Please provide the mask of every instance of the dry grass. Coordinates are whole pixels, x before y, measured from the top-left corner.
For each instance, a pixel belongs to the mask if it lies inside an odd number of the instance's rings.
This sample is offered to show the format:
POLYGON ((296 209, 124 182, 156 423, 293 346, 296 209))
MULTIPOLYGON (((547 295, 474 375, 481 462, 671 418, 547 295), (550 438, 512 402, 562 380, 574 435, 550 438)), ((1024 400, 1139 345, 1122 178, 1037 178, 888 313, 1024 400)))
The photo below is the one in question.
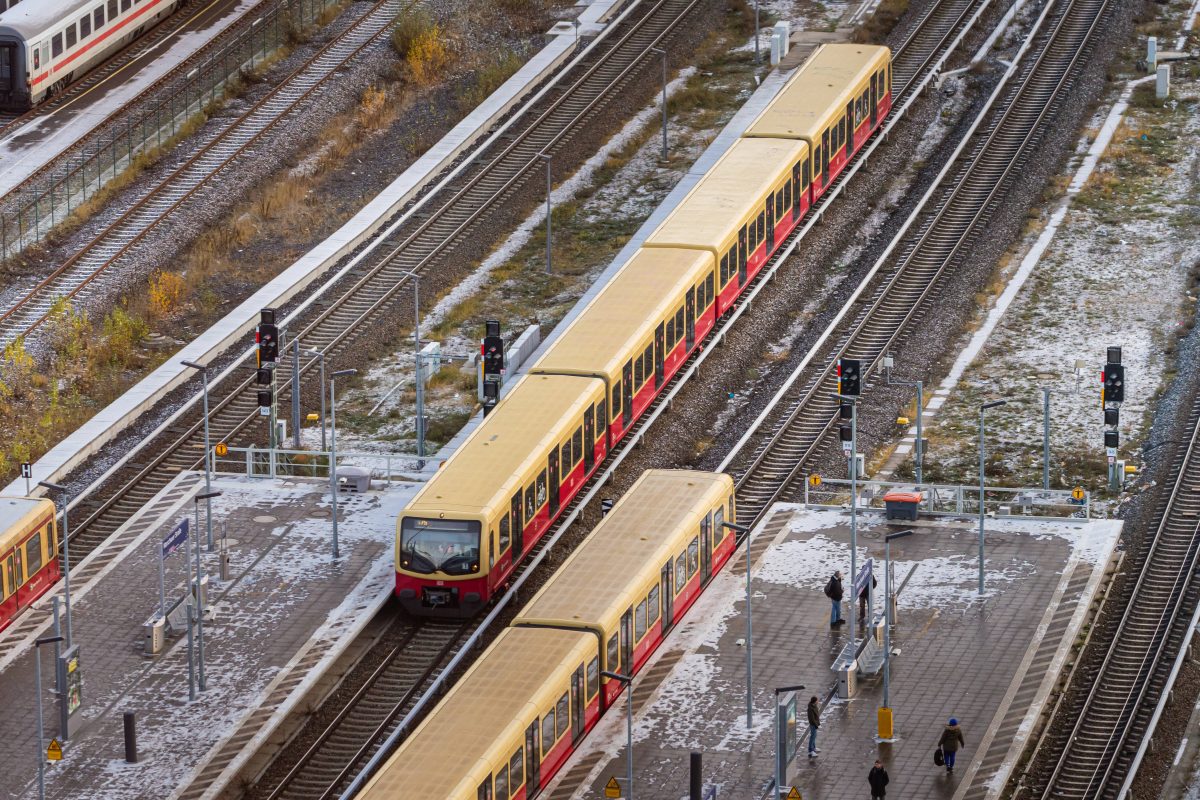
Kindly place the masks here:
POLYGON ((163 319, 171 316, 179 311, 184 292, 185 285, 184 278, 176 272, 157 271, 151 275, 148 290, 148 299, 149 307, 156 318, 163 319))
POLYGON ((450 52, 443 29, 436 24, 414 37, 405 58, 414 82, 420 86, 428 86, 441 77, 450 60, 450 52))

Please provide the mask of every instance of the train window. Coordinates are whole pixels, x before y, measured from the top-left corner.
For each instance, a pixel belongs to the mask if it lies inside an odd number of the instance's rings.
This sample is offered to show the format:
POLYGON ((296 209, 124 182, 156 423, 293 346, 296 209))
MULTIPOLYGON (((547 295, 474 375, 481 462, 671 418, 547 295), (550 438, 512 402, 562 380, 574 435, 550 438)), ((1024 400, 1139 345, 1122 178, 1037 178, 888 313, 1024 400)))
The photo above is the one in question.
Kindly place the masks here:
POLYGON ((599 678, 599 657, 590 659, 587 667, 586 678, 586 686, 587 696, 589 699, 595 696, 598 692, 599 678))
POLYGON ((518 789, 524 784, 523 763, 523 747, 519 747, 511 758, 509 764, 510 786, 514 793, 518 789))
POLYGON ((8 589, 8 594, 14 593, 18 584, 18 578, 16 574, 14 556, 10 554, 6 559, 5 568, 5 572, 8 589))
POLYGON ((95 22, 96 31, 105 26, 105 12, 104 7, 99 7, 94 10, 93 15, 95 22))
POLYGON ((557 702, 556 715, 556 738, 561 737, 566 731, 569 723, 570 715, 569 698, 568 693, 564 693, 557 702))
POLYGON ((128 11, 132 6, 132 0, 122 0, 122 11, 128 11))
POLYGON ((39 531, 26 541, 25 546, 25 573, 26 579, 33 575, 41 568, 42 562, 42 533, 39 531))
POLYGON ((541 740, 542 757, 544 760, 548 756, 554 745, 556 738, 554 734, 555 713, 552 707, 544 717, 541 724, 541 740))
POLYGON ((492 789, 492 780, 490 775, 477 789, 477 800, 493 800, 492 789))
POLYGON ((537 508, 541 508, 547 501, 547 474, 546 470, 542 470, 539 474, 536 481, 537 493, 536 499, 537 503, 537 508))
POLYGON ((674 316, 673 316, 667 320, 666 327, 666 339, 668 352, 669 351, 673 350, 676 343, 675 334, 675 325, 674 316))
POLYGON ((618 634, 614 634, 609 640, 607 645, 606 662, 606 666, 609 671, 614 671, 618 669, 619 665, 619 639, 618 634))
POLYGON ((510 518, 507 514, 501 518, 499 525, 499 552, 502 553, 509 548, 511 539, 510 532, 510 518))
POLYGON ((720 262, 720 280, 723 286, 727 282, 729 273, 729 254, 728 252, 722 256, 720 262))
POLYGON ((496 772, 495 781, 495 792, 494 794, 495 800, 509 800, 509 792, 508 767, 506 765, 496 772))
POLYGON ((598 441, 603 437, 603 432, 607 426, 606 407, 605 399, 602 399, 597 402, 595 414, 596 425, 595 427, 598 441))
POLYGON ((640 355, 635 361, 634 370, 634 384, 635 390, 643 384, 643 360, 640 355))
POLYGON ((525 519, 527 524, 533 521, 538 507, 536 501, 535 487, 531 484, 525 491, 525 519))
POLYGON ((653 339, 646 347, 643 354, 644 364, 644 369, 646 380, 649 380, 654 368, 654 345, 653 339))
POLYGON ((86 39, 91 33, 91 20, 90 16, 85 14, 79 21, 79 33, 80 39, 86 39))
POLYGON ((564 474, 569 471, 569 469, 573 462, 571 458, 572 454, 571 441, 569 440, 561 446, 561 467, 564 474))
POLYGON ((656 585, 649 591, 647 602, 647 626, 652 625, 658 620, 660 613, 660 587, 656 585))
POLYGON ((784 192, 784 207, 785 211, 792 207, 793 188, 793 181, 788 181, 785 185, 783 192, 784 192))
POLYGON ((612 394, 613 420, 617 418, 621 408, 621 382, 619 381, 614 383, 612 394))
POLYGON ((711 305, 715 297, 713 276, 710 272, 706 277, 705 282, 706 296, 707 294, 705 306, 711 305))
POLYGON ((681 553, 676 560, 675 567, 675 593, 679 594, 687 583, 687 575, 685 555, 681 553))
POLYGON ((698 549, 699 547, 697 538, 693 538, 688 544, 687 553, 687 568, 689 577, 695 574, 698 569, 698 549))
POLYGON ((51 41, 52 55, 55 57, 59 56, 63 51, 63 36, 61 32, 53 36, 51 41))
POLYGON ((684 335, 685 317, 685 309, 681 306, 676 313, 676 329, 679 333, 680 338, 682 339, 684 335))
POLYGON ((496 545, 495 530, 489 530, 488 547, 488 560, 489 568, 495 565, 495 556, 497 552, 496 545))
POLYGON ((639 641, 644 637, 647 629, 646 610, 646 601, 644 600, 637 605, 635 612, 634 642, 639 641))
POLYGON ((77 30, 75 25, 72 24, 65 29, 65 43, 68 50, 77 44, 77 30))
POLYGON ((776 194, 776 217, 777 219, 782 217, 784 208, 784 190, 781 188, 776 194))
POLYGON ((111 20, 115 18, 118 14, 118 8, 119 0, 108 0, 107 4, 108 14, 108 18, 111 20))
POLYGON ((806 189, 811 185, 810 163, 806 160, 802 166, 802 190, 806 189))
POLYGON ((583 442, 583 430, 580 426, 575 432, 573 439, 573 453, 574 459, 571 463, 572 465, 582 459, 584 443, 583 442))
POLYGON ((822 144, 817 144, 813 150, 813 168, 812 172, 814 177, 821 174, 822 144))
POLYGON ((734 499, 734 495, 732 493, 728 499, 728 506, 727 517, 729 521, 736 522, 736 515, 734 499))
POLYGON ((759 241, 765 240, 765 212, 759 212, 757 223, 759 241))

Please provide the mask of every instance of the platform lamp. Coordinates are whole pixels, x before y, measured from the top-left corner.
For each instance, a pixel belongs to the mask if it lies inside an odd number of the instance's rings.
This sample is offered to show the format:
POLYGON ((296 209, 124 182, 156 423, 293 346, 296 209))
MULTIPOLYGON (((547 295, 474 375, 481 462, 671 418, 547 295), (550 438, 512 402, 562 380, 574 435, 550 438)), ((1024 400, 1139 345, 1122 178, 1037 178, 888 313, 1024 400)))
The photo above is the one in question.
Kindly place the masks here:
POLYGON ((1007 400, 997 400, 979 405, 979 519, 978 552, 979 563, 978 568, 978 593, 981 597, 984 593, 985 573, 985 540, 984 535, 985 513, 985 414, 987 410, 1007 405, 1007 400))
POLYGON ((741 541, 746 543, 746 690, 746 728, 752 727, 752 698, 753 676, 752 654, 753 644, 751 595, 751 562, 749 546, 750 538, 750 528, 723 520, 721 526, 733 531, 741 536, 741 541))
POLYGON ((325 383, 325 360, 324 353, 314 348, 309 348, 304 351, 306 355, 319 359, 320 380, 319 378, 320 392, 320 414, 321 436, 321 451, 326 452, 326 406, 325 383))
POLYGON ((330 459, 330 482, 332 497, 332 558, 335 560, 339 558, 338 527, 338 510, 337 506, 338 490, 336 471, 336 396, 335 391, 336 379, 340 377, 348 377, 356 375, 359 370, 351 368, 332 372, 329 385, 331 420, 331 427, 330 444, 331 448, 330 459))
POLYGON ((35 689, 37 708, 37 728, 38 732, 37 745, 38 771, 38 794, 39 800, 45 800, 45 786, 44 777, 46 753, 43 747, 44 741, 43 704, 40 649, 42 645, 56 644, 63 640, 63 636, 51 636, 35 640, 36 685, 35 689))
POLYGON ((211 527, 211 500, 224 494, 221 490, 200 492, 193 499, 196 522, 195 551, 195 583, 197 635, 198 648, 197 669, 199 691, 206 691, 206 680, 204 668, 204 649, 203 618, 204 606, 201 582, 202 575, 201 554, 199 531, 199 501, 204 501, 208 509, 209 523, 211 527))
POLYGON ((627 766, 627 785, 625 795, 626 800, 633 800, 633 750, 632 727, 632 676, 627 675, 603 669, 601 676, 618 681, 623 685, 627 695, 627 766))
MULTIPOLYGON (((185 366, 199 371, 202 377, 203 416, 204 446, 205 493, 211 492, 211 450, 209 426, 209 411, 208 382, 209 368, 205 365, 185 360, 180 362, 185 366)), ((206 508, 207 518, 207 533, 206 538, 208 551, 212 552, 214 546, 211 519, 211 504, 207 504, 206 508)))
POLYGON ((48 481, 38 481, 39 486, 56 491, 60 493, 63 517, 63 528, 61 540, 63 556, 63 569, 65 608, 65 640, 68 651, 72 645, 72 613, 70 583, 69 535, 68 514, 69 498, 66 488, 59 484, 48 481))

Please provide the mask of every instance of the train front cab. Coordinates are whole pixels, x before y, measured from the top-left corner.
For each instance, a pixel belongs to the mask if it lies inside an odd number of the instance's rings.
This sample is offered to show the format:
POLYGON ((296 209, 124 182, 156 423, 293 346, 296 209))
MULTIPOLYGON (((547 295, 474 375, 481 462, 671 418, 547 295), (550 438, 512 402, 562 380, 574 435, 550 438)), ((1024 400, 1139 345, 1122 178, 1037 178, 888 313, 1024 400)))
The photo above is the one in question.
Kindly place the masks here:
POLYGON ((558 375, 530 375, 522 378, 408 505, 396 523, 396 594, 403 608, 417 616, 469 617, 476 614, 509 582, 517 565, 532 549, 607 454, 607 442, 600 426, 606 415, 604 382, 594 378, 558 375))
POLYGON ((28 109, 31 104, 29 87, 26 81, 25 48, 24 42, 13 32, 0 25, 0 109, 28 109))
MULTIPOLYGON (((727 476, 692 471, 652 470, 645 473, 514 620, 514 626, 589 630, 603 641, 603 669, 625 675, 636 674, 734 551, 735 535, 721 524, 734 516, 733 483, 727 476)), ((614 703, 623 689, 619 682, 606 678, 603 682, 602 710, 614 703)))
POLYGON ((26 608, 55 584, 61 578, 58 560, 58 540, 54 506, 49 500, 34 498, 0 497, 0 630, 4 629, 26 608))
POLYGON ((708 250, 718 262, 717 315, 725 313, 795 227, 807 211, 811 168, 807 143, 801 140, 771 139, 737 140, 646 241, 646 248, 692 248, 708 250))
POLYGON ((716 318, 713 310, 715 299, 714 263, 710 254, 692 249, 641 249, 552 344, 530 371, 534 374, 596 376, 604 381, 608 392, 608 436, 615 443, 624 437, 712 328, 716 318))
POLYGON ((597 638, 587 632, 509 627, 497 639, 359 793, 356 800, 393 800, 397 798, 434 798, 450 800, 532 800, 546 786, 600 716, 599 680, 600 664, 597 638))

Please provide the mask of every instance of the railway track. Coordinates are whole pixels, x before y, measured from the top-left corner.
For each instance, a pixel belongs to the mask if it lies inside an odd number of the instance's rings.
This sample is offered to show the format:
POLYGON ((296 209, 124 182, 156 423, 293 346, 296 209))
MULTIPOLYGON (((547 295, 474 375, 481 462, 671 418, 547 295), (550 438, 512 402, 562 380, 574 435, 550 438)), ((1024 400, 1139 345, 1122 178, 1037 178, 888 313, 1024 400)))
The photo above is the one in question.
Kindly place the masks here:
POLYGON ((898 252, 890 270, 850 310, 849 322, 830 329, 832 346, 818 346, 790 378, 776 398, 721 466, 737 475, 739 513, 746 520, 755 520, 774 502, 784 498, 815 456, 822 452, 838 416, 836 361, 840 357, 861 358, 867 375, 882 355, 898 345, 930 306, 942 281, 962 262, 1045 131, 1057 108, 1070 90, 1093 45, 1092 34, 1107 9, 1107 0, 1052 0, 1044 8, 1036 30, 1027 41, 1025 54, 1011 69, 977 128, 960 146, 958 157, 946 166, 931 192, 879 262, 898 252))
POLYGON ((175 218, 181 207, 204 189, 213 178, 238 164, 238 160, 281 122, 311 99, 339 70, 368 49, 386 40, 393 19, 416 0, 376 0, 375 4, 353 24, 321 48, 315 56, 215 135, 179 166, 147 188, 135 202, 40 283, 0 313, 0 347, 29 334, 46 319, 54 303, 65 297, 77 304, 103 288, 103 278, 121 261, 137 254, 136 247, 156 227, 175 218))

